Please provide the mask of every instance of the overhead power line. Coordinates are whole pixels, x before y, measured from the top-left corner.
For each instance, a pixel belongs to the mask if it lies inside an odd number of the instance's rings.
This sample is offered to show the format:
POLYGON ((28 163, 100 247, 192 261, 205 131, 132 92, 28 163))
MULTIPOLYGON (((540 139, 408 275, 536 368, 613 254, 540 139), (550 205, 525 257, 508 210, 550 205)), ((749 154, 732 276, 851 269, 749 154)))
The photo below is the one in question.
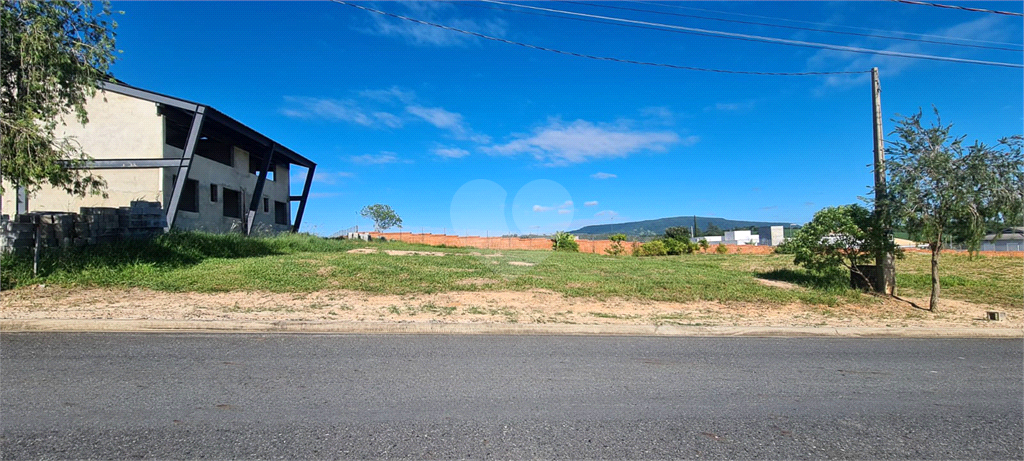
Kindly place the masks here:
POLYGON ((1022 17, 1024 14, 1020 13, 985 9, 943 4, 908 0, 890 0, 899 3, 937 7, 942 8, 963 10, 967 11, 988 13, 1006 15, 1022 17))
POLYGON ((761 22, 727 19, 704 16, 658 11, 647 9, 589 3, 573 1, 566 1, 566 3, 604 8, 672 16, 742 24, 754 25, 787 29, 845 35, 853 36, 926 43, 963 47, 1021 52, 1021 47, 1011 48, 981 45, 976 45, 946 41, 900 37, 892 35, 885 35, 866 33, 839 31, 827 29, 773 24, 761 22))
MULTIPOLYGON (((835 24, 798 20, 787 18, 749 14, 684 6, 676 4, 670 4, 642 1, 636 1, 632 3, 650 5, 681 10, 698 11, 726 15, 755 18, 819 26, 836 27, 835 24)), ((928 34, 923 34, 910 32, 900 31, 900 34, 911 36, 932 38, 950 40, 955 40, 963 42, 984 43, 1000 45, 1008 45, 1017 46, 1017 43, 984 40, 928 34)), ((860 30, 878 33, 893 33, 892 31, 870 28, 846 25, 842 25, 841 28, 860 30)))
POLYGON ((559 13, 567 15, 593 18, 619 22, 644 25, 679 30, 731 39, 750 40, 794 46, 834 50, 866 54, 872 54, 908 58, 941 61, 1014 68, 1024 68, 1024 65, 1018 64, 994 61, 987 61, 921 54, 869 49, 856 47, 785 39, 696 28, 628 19, 553 9, 534 6, 510 3, 494 0, 480 0, 487 3, 504 5, 527 9, 559 13))
POLYGON ((370 12, 415 23, 469 35, 485 39, 519 46, 532 49, 596 60, 670 68, 676 69, 731 74, 789 76, 827 75, 844 74, 856 74, 869 73, 871 70, 856 71, 810 72, 763 72, 730 70, 707 68, 641 61, 600 56, 554 49, 505 39, 434 23, 371 8, 339 0, 332 0, 333 2, 370 12))

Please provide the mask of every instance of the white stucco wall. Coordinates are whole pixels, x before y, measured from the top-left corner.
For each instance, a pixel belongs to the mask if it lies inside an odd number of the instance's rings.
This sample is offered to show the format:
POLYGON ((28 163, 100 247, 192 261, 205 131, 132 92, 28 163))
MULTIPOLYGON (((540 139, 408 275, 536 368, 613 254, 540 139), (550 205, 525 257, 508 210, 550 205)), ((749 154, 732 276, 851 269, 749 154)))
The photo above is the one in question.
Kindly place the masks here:
POLYGON ((739 245, 758 244, 758 237, 752 235, 750 230, 736 230, 734 231, 726 231, 724 236, 722 242, 726 244, 739 245))
MULTIPOLYGON (((110 92, 99 92, 86 103, 89 121, 85 127, 69 116, 65 125, 59 126, 57 136, 73 136, 87 154, 97 159, 122 158, 160 158, 163 154, 163 122, 154 103, 110 92)), ((107 180, 107 199, 99 196, 74 197, 61 190, 46 187, 29 196, 29 211, 65 211, 78 212, 80 207, 108 206, 113 207, 128 206, 132 200, 159 200, 163 193, 159 169, 139 169, 135 170, 96 170, 92 172, 107 180)), ((5 193, 2 199, 3 213, 11 215, 15 213, 16 190, 5 180, 5 193)))

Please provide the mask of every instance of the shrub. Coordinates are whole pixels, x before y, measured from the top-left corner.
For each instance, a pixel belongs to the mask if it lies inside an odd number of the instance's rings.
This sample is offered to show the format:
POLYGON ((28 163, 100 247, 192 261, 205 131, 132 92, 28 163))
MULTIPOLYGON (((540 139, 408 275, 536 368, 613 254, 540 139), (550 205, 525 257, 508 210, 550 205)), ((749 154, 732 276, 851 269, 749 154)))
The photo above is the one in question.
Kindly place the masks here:
POLYGON ((663 240, 668 254, 671 255, 691 254, 697 249, 697 245, 692 243, 688 240, 685 240, 670 238, 663 240))
POLYGON ((724 244, 721 244, 717 245, 716 250, 715 250, 717 254, 726 254, 728 253, 728 249, 724 244))
POLYGON ((638 256, 663 256, 668 254, 666 246, 663 241, 657 240, 640 245, 635 253, 638 256))
POLYGON ((703 238, 699 240, 698 245, 700 249, 703 253, 706 253, 709 247, 709 242, 705 239, 703 238))
POLYGON ((624 234, 618 233, 620 234, 613 234, 608 238, 613 242, 611 246, 605 250, 608 254, 616 256, 624 254, 626 251, 625 247, 623 243, 628 237, 624 234))
POLYGON ((579 246, 574 235, 564 232, 558 231, 552 240, 553 244, 553 250, 558 251, 579 252, 579 246))
POLYGON ((795 254, 797 250, 797 245, 794 239, 790 239, 788 240, 784 240, 782 243, 775 247, 774 252, 776 254, 795 254))

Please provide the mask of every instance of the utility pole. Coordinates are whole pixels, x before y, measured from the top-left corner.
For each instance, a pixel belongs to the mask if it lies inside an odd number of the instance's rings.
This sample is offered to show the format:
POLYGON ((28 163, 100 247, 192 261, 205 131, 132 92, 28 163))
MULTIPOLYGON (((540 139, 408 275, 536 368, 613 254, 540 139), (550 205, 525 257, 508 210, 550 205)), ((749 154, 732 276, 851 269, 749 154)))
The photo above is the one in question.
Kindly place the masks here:
MULTIPOLYGON (((886 196, 886 181, 884 161, 884 147, 880 96, 881 92, 877 67, 871 69, 872 87, 873 129, 874 151, 874 179, 875 201, 874 206, 878 224, 884 228, 879 231, 879 236, 891 240, 892 230, 892 222, 891 215, 888 209, 888 200, 886 196)), ((895 296, 895 273, 894 256, 890 251, 876 256, 876 266, 878 270, 876 280, 876 291, 890 295, 895 296)))

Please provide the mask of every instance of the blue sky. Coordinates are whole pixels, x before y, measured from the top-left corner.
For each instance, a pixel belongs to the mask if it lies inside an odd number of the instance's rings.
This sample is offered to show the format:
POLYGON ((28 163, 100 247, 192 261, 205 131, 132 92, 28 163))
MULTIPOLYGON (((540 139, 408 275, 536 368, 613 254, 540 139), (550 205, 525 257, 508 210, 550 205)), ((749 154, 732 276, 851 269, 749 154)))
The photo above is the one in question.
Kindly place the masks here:
MULTIPOLYGON (((210 105, 319 163, 302 230, 327 235, 349 226, 372 227, 358 212, 365 204, 388 203, 403 217, 405 230, 467 234, 542 233, 588 225, 686 215, 803 223, 824 207, 858 202, 872 183, 871 91, 868 73, 778 77, 706 72, 580 58, 465 35, 330 2, 114 2, 118 16, 117 45, 123 52, 112 70, 117 78, 139 87, 210 105)), ((732 71, 803 73, 880 70, 885 131, 893 129, 892 118, 936 106, 955 132, 988 143, 1023 131, 1022 69, 858 53, 692 34, 644 24, 612 25, 584 17, 477 2, 431 3, 376 2, 358 5, 521 43, 594 56, 732 71)), ((577 3, 549 2, 526 5, 629 20, 805 42, 1021 65, 1022 18, 890 2, 695 2, 577 3)), ((969 2, 970 7, 1022 12, 1021 2, 969 2)))

